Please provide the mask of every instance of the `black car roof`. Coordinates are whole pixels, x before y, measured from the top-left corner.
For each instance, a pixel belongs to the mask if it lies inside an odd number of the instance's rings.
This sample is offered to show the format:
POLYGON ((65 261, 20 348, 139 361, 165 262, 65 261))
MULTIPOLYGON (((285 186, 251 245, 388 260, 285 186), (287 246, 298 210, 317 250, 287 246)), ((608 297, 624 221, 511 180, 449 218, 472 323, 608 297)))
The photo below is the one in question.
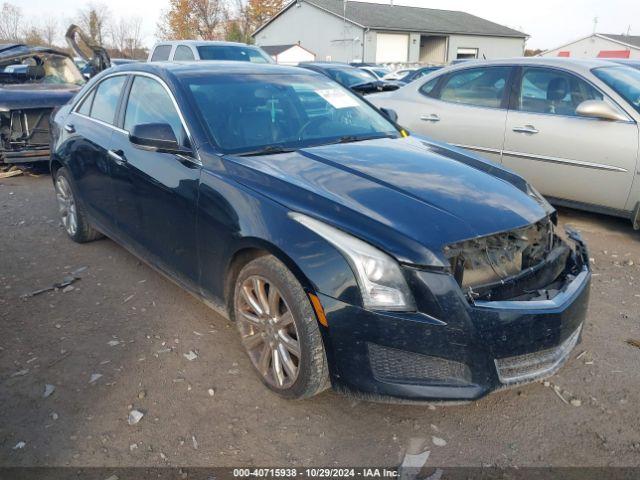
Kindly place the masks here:
POLYGON ((172 74, 176 76, 184 76, 203 74, 211 75, 244 74, 260 74, 291 75, 304 73, 309 75, 310 71, 296 67, 292 67, 270 64, 259 64, 250 62, 234 61, 193 61, 191 62, 149 62, 131 63, 119 66, 109 69, 109 72, 125 71, 136 72, 144 72, 158 74, 172 74))

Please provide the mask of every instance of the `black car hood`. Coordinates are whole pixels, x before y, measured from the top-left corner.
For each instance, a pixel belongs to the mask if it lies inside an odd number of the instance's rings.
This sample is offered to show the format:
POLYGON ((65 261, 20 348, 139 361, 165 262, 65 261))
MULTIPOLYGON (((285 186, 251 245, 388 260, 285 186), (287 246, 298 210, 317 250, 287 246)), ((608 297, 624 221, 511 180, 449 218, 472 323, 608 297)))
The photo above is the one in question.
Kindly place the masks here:
POLYGON ((510 230, 536 222, 552 212, 548 205, 528 193, 527 184, 522 178, 496 165, 455 148, 416 137, 408 137, 314 147, 277 155, 246 157, 228 157, 227 167, 238 181, 295 210, 321 218, 362 238, 395 255, 399 260, 416 264, 434 264, 437 257, 443 263, 442 249, 445 245, 467 239, 510 230))
POLYGON ((52 108, 66 104, 80 89, 80 86, 69 84, 47 84, 30 83, 26 84, 0 84, 0 109, 4 109, 11 110, 25 108, 52 108))

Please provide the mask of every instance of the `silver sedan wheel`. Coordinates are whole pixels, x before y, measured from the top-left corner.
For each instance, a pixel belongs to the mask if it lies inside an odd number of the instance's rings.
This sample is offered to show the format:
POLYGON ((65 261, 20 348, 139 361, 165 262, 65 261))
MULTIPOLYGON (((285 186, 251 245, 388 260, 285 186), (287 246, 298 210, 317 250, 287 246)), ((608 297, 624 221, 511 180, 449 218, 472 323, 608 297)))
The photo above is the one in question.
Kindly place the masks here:
POLYGON ((65 229, 69 235, 74 236, 77 230, 77 215, 76 204, 69 184, 64 176, 59 176, 56 180, 55 186, 60 216, 65 229))
POLYGON ((242 342, 252 362, 265 381, 274 387, 280 389, 287 389, 295 382, 299 372, 301 360, 301 351, 298 332, 291 311, 278 290, 268 279, 256 275, 248 277, 239 287, 240 291, 236 298, 236 319, 241 336, 242 342))

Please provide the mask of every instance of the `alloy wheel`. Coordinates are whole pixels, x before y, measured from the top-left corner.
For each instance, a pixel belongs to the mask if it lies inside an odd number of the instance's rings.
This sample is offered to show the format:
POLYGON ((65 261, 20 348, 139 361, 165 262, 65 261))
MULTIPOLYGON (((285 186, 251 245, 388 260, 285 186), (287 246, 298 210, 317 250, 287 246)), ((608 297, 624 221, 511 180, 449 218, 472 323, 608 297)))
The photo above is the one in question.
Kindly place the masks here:
POLYGON ((254 275, 245 279, 239 287, 240 291, 236 298, 236 319, 242 342, 252 362, 265 381, 277 389, 287 389, 295 382, 298 376, 302 356, 298 333, 291 310, 274 284, 264 277, 254 275))
POLYGON ((74 236, 77 231, 77 215, 76 204, 69 184, 67 180, 64 176, 60 175, 56 180, 55 186, 60 216, 65 229, 69 235, 74 236))

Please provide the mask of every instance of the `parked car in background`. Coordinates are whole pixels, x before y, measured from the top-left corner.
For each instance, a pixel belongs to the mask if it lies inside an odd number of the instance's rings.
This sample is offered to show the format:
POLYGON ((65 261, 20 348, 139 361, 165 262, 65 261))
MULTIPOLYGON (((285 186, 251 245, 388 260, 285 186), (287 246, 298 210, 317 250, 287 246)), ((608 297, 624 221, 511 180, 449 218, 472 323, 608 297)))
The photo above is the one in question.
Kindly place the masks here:
POLYGON ((398 80, 403 77, 407 75, 415 70, 415 68, 403 68, 391 72, 386 75, 385 75, 384 79, 387 80, 398 80))
POLYGON ((52 48, 19 44, 0 45, 0 164, 49 161, 50 133, 49 117, 53 109, 67 103, 80 89, 84 83, 84 79, 70 56, 66 52, 52 48))
POLYGON ((107 70, 91 80, 74 101, 56 112, 51 166, 63 227, 73 240, 84 243, 105 233, 236 322, 243 347, 265 386, 287 398, 309 397, 330 386, 374 398, 472 400, 507 385, 533 381, 556 372, 580 339, 588 301, 590 277, 588 252, 577 234, 570 232, 567 242, 554 233, 557 213, 518 176, 470 154, 418 137, 410 137, 358 96, 323 75, 304 69, 245 62, 136 63, 107 70))
POLYGON ((344 86, 357 93, 364 95, 386 91, 396 90, 401 86, 398 83, 377 79, 374 74, 343 63, 333 62, 301 62, 299 66, 325 75, 344 86))
POLYGON ((545 58, 523 59, 465 63, 431 75, 427 80, 414 82, 394 93, 371 97, 377 106, 395 109, 399 123, 412 131, 474 151, 519 173, 555 203, 630 218, 636 228, 640 228, 640 180, 638 162, 640 107, 640 70, 602 60, 580 60, 545 58))
POLYGON ((411 82, 417 79, 439 70, 444 67, 438 66, 424 66, 426 67, 421 67, 414 70, 410 72, 396 81, 402 84, 406 84, 411 82))
MULTIPOLYGON (((82 59, 75 60, 76 64, 85 78, 89 78, 94 75, 94 70, 91 64, 82 59)), ((140 62, 140 60, 121 58, 110 58, 110 67, 132 63, 140 62)))
POLYGON ((168 61, 191 61, 210 60, 243 61, 255 63, 266 63, 270 64, 275 63, 271 57, 259 47, 235 42, 211 41, 185 40, 178 41, 166 41, 157 43, 150 51, 147 62, 168 61))
POLYGON ((609 61, 611 61, 616 63, 634 68, 640 70, 640 60, 626 59, 613 59, 609 61))
POLYGON ((383 79, 386 75, 390 73, 390 71, 388 68, 380 66, 361 66, 360 69, 372 74, 375 78, 379 80, 383 79))

